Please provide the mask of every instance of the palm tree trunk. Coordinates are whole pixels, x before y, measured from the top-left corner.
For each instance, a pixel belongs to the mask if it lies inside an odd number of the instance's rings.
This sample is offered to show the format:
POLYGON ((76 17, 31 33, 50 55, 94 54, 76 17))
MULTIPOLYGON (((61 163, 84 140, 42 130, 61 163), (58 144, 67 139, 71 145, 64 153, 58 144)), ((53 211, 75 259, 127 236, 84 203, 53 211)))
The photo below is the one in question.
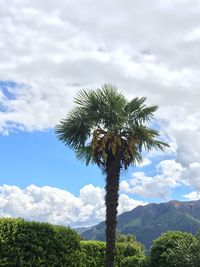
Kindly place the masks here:
POLYGON ((116 155, 115 157, 110 160, 107 164, 106 172, 107 172, 105 191, 106 190, 105 200, 106 208, 106 257, 105 266, 108 267, 114 267, 115 253, 115 240, 116 234, 117 214, 118 200, 119 196, 118 192, 119 188, 120 164, 120 159, 119 155, 116 155))

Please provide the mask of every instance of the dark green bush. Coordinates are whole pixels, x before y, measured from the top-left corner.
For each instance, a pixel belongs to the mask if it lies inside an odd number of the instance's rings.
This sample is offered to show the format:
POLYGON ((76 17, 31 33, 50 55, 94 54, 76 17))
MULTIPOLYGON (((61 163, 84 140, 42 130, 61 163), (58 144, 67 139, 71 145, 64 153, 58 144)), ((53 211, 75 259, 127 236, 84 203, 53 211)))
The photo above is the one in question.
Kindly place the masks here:
POLYGON ((106 245, 105 242, 95 241, 81 241, 81 250, 83 254, 82 261, 82 267, 100 267, 104 266, 105 250, 106 245))
POLYGON ((146 267, 150 266, 147 264, 149 264, 146 257, 145 257, 130 256, 126 257, 122 260, 122 262, 120 266, 123 267, 146 267))
MULTIPOLYGON (((83 254, 82 257, 82 265, 80 266, 87 267, 104 267, 105 255, 106 242, 94 241, 81 241, 81 249, 83 254)), ((135 258, 140 258, 144 257, 144 250, 142 245, 136 242, 134 243, 117 243, 116 246, 116 267, 121 266, 122 262, 126 257, 135 256, 135 258)))
POLYGON ((119 232, 118 232, 116 237, 116 241, 119 242, 128 243, 126 242, 131 243, 137 242, 137 241, 135 236, 130 234, 126 235, 119 232))
POLYGON ((200 266, 200 245, 198 239, 191 234, 183 232, 176 231, 176 232, 169 231, 163 234, 153 242, 153 245, 151 251, 151 266, 154 267, 196 267, 200 266))
POLYGON ((71 266, 79 266, 80 250, 80 238, 77 233, 69 228, 58 226, 54 226, 46 223, 32 222, 27 222, 22 219, 0 218, 0 266, 14 267, 16 266, 21 267, 22 266, 31 267, 44 266, 49 267, 54 266, 58 267, 71 266))

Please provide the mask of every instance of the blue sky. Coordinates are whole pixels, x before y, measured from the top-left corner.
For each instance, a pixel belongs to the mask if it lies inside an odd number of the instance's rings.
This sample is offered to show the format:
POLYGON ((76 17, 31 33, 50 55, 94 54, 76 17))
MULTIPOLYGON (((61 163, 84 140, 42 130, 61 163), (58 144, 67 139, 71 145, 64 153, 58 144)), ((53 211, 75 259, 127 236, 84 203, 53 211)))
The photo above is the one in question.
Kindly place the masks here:
POLYGON ((34 184, 40 186, 48 185, 68 190, 77 195, 79 194, 79 190, 86 184, 93 183, 91 184, 102 186, 105 184, 100 170, 94 166, 90 166, 86 167, 83 163, 77 161, 73 152, 58 141, 53 130, 48 130, 50 131, 28 133, 19 131, 20 132, 13 133, 8 136, 0 136, 0 143, 3 153, 1 153, 1 160, 2 164, 1 171, 1 184, 6 183, 4 184, 16 185, 23 188, 31 184, 34 184))
MULTIPOLYGON (((1 169, 0 178, 1 184, 15 185, 21 188, 24 188, 31 184, 39 186, 43 186, 47 185, 67 190, 78 196, 80 190, 84 185, 89 184, 103 188, 105 176, 97 166, 93 165, 86 166, 85 164, 77 160, 72 150, 71 150, 58 141, 53 129, 49 130, 32 132, 16 131, 8 135, 0 135, 0 141, 1 151, 0 160, 2 164, 1 169)), ((121 174, 121 180, 129 180, 133 172, 142 171, 151 176, 156 175, 155 167, 162 157, 162 160, 170 158, 163 154, 159 159, 155 158, 150 166, 138 167, 131 167, 126 171, 121 174)), ((173 199, 182 199, 184 198, 180 195, 188 193, 188 189, 182 187, 174 191, 171 197, 173 199)), ((150 198, 145 198, 139 195, 138 196, 134 194, 134 198, 138 199, 138 200, 159 202, 161 201, 158 197, 150 198)))
POLYGON ((80 1, 71 1, 65 0, 59 3, 52 1, 22 1, 12 0, 9 5, 4 1, 0 2, 1 17, 0 32, 0 45, 3 52, 0 56, 0 163, 0 216, 24 217, 25 218, 74 226, 85 226, 97 223, 104 219, 105 212, 104 203, 104 178, 100 170, 95 166, 86 166, 75 158, 73 152, 58 141, 54 133, 54 127, 74 107, 73 100, 79 89, 96 88, 105 83, 112 83, 119 87, 130 101, 134 97, 147 96, 147 104, 158 104, 159 106, 153 126, 159 129, 161 135, 171 146, 166 152, 145 154, 143 166, 132 168, 121 175, 119 213, 130 210, 139 205, 143 205, 149 202, 161 202, 173 199, 184 200, 195 200, 200 198, 200 111, 199 107, 200 91, 200 64, 198 59, 200 34, 199 21, 200 4, 193 0, 154 1, 153 3, 143 0, 127 3, 103 0, 97 3, 90 0, 80 1))

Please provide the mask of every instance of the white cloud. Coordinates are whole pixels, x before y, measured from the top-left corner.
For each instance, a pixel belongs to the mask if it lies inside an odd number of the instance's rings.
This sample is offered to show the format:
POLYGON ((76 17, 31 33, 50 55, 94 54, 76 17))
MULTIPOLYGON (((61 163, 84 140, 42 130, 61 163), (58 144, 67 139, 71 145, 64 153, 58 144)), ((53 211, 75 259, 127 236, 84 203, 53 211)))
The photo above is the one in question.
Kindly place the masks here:
POLYGON ((191 41, 195 41, 200 39, 200 28, 196 28, 186 36, 186 40, 191 41))
POLYGON ((196 192, 194 191, 188 194, 183 195, 187 200, 192 201, 199 200, 200 198, 200 192, 196 192))
MULTIPOLYGON (((183 178, 185 184, 192 187, 196 190, 199 186, 198 179, 200 172, 190 166, 193 162, 199 162, 200 154, 200 113, 199 109, 200 89, 200 63, 198 57, 200 53, 199 38, 199 21, 200 3, 195 0, 176 0, 164 1, 160 0, 150 1, 140 0, 128 3, 117 1, 101 1, 97 3, 90 0, 78 1, 71 1, 65 0, 59 3, 49 0, 40 1, 10 0, 9 4, 5 1, 0 1, 0 48, 5 52, 0 54, 0 80, 11 80, 17 83, 16 87, 10 88, 13 98, 7 98, 4 90, 0 91, 0 132, 7 134, 14 129, 19 129, 28 131, 49 129, 65 116, 67 111, 73 106, 72 100, 77 91, 82 88, 95 88, 105 82, 113 83, 119 86, 129 98, 136 96, 147 96, 149 102, 160 106, 157 116, 162 123, 162 135, 168 135, 172 146, 166 153, 173 155, 177 163, 187 170, 183 178)), ((165 195, 169 195, 170 189, 166 190, 165 195)), ((163 183, 159 181, 160 187, 163 183)))
POLYGON ((181 185, 182 182, 181 179, 184 169, 181 165, 173 160, 164 160, 159 163, 156 168, 156 176, 148 176, 143 172, 137 172, 133 173, 133 177, 127 181, 122 181, 120 187, 121 191, 138 195, 149 198, 158 197, 163 200, 169 199, 170 197, 171 189, 175 188, 181 185))
MULTIPOLYGON (((195 191, 187 195, 184 195, 185 198, 190 199, 198 199, 200 195, 200 163, 195 161, 190 163, 184 164, 174 160, 164 160, 157 164, 156 169, 156 174, 152 176, 148 176, 143 172, 134 172, 132 178, 126 181, 125 180, 121 182, 120 187, 121 191, 124 192, 150 198, 158 197, 162 200, 166 200, 170 199, 171 194, 172 190, 182 186, 194 189, 195 191)), ((192 159, 189 160, 192 161, 192 159)))
MULTIPOLYGON (((73 97, 79 88, 95 87, 105 82, 115 83, 125 91, 129 97, 137 95, 147 95, 151 102, 157 103, 162 107, 170 107, 174 105, 178 107, 187 106, 191 115, 194 109, 199 112, 198 104, 199 94, 199 61, 197 56, 200 51, 197 38, 199 30, 198 24, 200 5, 195 0, 189 1, 169 1, 165 4, 162 0, 157 0, 152 3, 142 0, 130 4, 113 1, 102 1, 97 4, 90 0, 81 1, 70 1, 66 0, 58 3, 51 1, 36 1, 12 0, 8 3, 0 1, 1 18, 0 29, 0 46, 3 52, 0 56, 0 80, 12 80, 20 84, 24 84, 25 88, 16 88, 12 90, 16 98, 12 100, 3 97, 3 104, 6 108, 6 112, 1 112, 0 121, 0 131, 9 131, 13 128, 29 130, 42 130, 54 126, 66 113, 72 106, 73 97), (192 42, 188 42, 188 38, 192 38, 192 42)), ((161 112, 165 117, 164 110, 161 107, 161 112)))
MULTIPOLYGON (((0 186, 0 216, 2 217, 6 216, 13 217, 21 217, 30 220, 43 221, 56 224, 69 225, 73 227, 93 225, 103 220, 105 215, 104 196, 104 190, 99 187, 94 187, 92 184, 84 186, 80 191, 80 195, 78 197, 65 190, 62 190, 58 188, 47 186, 40 187, 33 185, 31 185, 23 189, 16 186, 12 186, 6 185, 0 186)), ((133 199, 122 193, 119 198, 119 213, 131 210, 139 205, 144 205, 144 203, 133 199)))
POLYGON ((145 157, 144 157, 142 162, 138 165, 138 167, 142 167, 140 168, 147 166, 148 166, 152 163, 150 159, 145 157))
POLYGON ((189 165, 189 166, 186 170, 183 177, 184 180, 186 185, 188 185, 199 192, 200 192, 200 163, 198 162, 194 162, 189 165))
POLYGON ((177 108, 167 109, 166 112, 167 116, 172 118, 166 125, 163 130, 164 135, 169 135, 174 145, 173 148, 174 148, 173 155, 176 159, 176 162, 180 164, 184 169, 181 179, 183 184, 187 185, 196 190, 200 190, 200 165, 199 161, 200 157, 200 113, 196 112, 190 114, 185 108, 177 108))

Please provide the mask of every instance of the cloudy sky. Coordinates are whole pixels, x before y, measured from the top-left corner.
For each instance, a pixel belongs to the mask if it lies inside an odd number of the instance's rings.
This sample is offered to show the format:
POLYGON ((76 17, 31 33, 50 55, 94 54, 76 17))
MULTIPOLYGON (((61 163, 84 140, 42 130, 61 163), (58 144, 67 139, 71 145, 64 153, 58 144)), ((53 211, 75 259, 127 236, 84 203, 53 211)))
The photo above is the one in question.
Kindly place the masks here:
POLYGON ((121 177, 119 213, 149 202, 160 202, 172 199, 187 200, 200 199, 200 109, 199 105, 200 93, 200 16, 200 2, 196 0, 159 0, 109 1, 75 0, 71 1, 35 0, 0 0, 0 150, 0 216, 12 216, 74 226, 85 226, 97 223, 104 219, 104 178, 99 170, 94 166, 86 167, 75 159, 73 152, 63 146, 55 137, 54 127, 67 113, 73 106, 73 98, 80 89, 95 88, 105 83, 115 84, 130 99, 136 96, 147 96, 149 104, 158 104, 160 108, 156 115, 156 124, 165 140, 170 143, 170 148, 163 154, 153 152, 144 156, 143 165, 128 170, 121 177))

